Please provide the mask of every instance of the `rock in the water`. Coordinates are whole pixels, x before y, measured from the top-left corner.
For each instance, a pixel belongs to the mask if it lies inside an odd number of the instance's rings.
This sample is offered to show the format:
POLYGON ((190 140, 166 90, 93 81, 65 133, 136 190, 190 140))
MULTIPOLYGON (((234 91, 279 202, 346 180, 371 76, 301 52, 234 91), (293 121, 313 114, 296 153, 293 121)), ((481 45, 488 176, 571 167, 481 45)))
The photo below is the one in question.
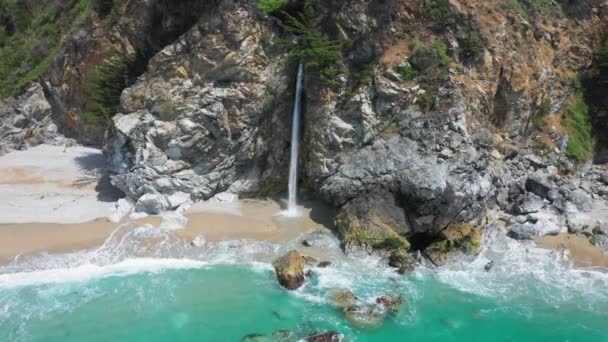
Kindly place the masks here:
POLYGON ((404 298, 400 296, 382 296, 375 299, 375 305, 361 301, 349 289, 339 289, 331 292, 330 297, 336 307, 344 314, 345 318, 355 326, 361 329, 368 330, 375 330, 382 326, 387 313, 396 314, 405 302, 404 298))
POLYGON ((456 225, 451 225, 441 232, 440 236, 440 240, 431 244, 424 250, 424 254, 437 266, 441 266, 447 263, 449 256, 456 252, 459 251, 469 254, 473 254, 478 252, 481 246, 482 239, 481 230, 479 227, 475 227, 469 224, 458 224, 456 225))
POLYGON ((488 272, 492 270, 494 266, 494 261, 491 261, 487 263, 484 267, 484 271, 488 272))
POLYGON ((250 334, 245 336, 240 340, 243 342, 293 342, 297 340, 296 334, 292 331, 288 330, 279 330, 269 335, 257 334, 250 334))
POLYGON ((399 273, 402 274, 413 272, 415 268, 415 262, 411 256, 405 250, 401 249, 393 251, 389 257, 389 266, 397 268, 399 273))
POLYGON ((331 265, 332 263, 328 261, 322 261, 324 262, 321 262, 316 266, 320 268, 325 268, 331 265))
POLYGON ((349 307, 343 311, 345 317, 354 327, 364 330, 370 330, 370 331, 379 329, 383 324, 387 314, 387 309, 382 305, 376 305, 362 304, 349 307))
POLYGON ((310 336, 303 340, 306 342, 341 342, 343 339, 343 335, 339 333, 335 332, 324 332, 326 333, 321 333, 310 336))
POLYGON ((304 274, 304 266, 306 262, 304 257, 298 252, 293 250, 273 262, 273 264, 279 284, 289 290, 294 290, 302 286, 305 279, 304 274))
POLYGON ((397 314, 405 303, 405 299, 401 296, 381 296, 376 299, 377 304, 385 306, 388 312, 392 314, 397 314))
POLYGON ((347 289, 338 289, 330 292, 329 297, 333 302, 340 310, 344 310, 349 307, 354 306, 357 302, 357 298, 351 290, 347 289))
POLYGON ((306 235, 302 241, 302 245, 306 247, 336 248, 340 246, 340 242, 337 238, 329 229, 324 228, 322 229, 317 229, 306 235))

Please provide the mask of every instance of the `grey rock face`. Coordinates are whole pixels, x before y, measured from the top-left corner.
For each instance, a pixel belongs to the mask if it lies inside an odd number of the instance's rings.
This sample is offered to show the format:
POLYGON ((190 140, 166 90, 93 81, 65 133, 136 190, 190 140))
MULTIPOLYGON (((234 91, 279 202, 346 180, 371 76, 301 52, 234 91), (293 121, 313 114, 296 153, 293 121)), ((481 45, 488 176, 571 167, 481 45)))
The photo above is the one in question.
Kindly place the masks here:
POLYGON ((544 205, 542 198, 532 193, 527 193, 523 202, 519 205, 515 207, 516 214, 526 214, 538 212, 544 205))
POLYGON ((108 134, 105 150, 109 161, 113 184, 135 199, 147 193, 171 194, 178 192, 189 194, 192 199, 208 199, 216 193, 228 190, 239 193, 251 193, 260 189, 260 178, 277 183, 286 171, 286 157, 284 147, 288 146, 288 119, 278 116, 288 113, 289 103, 283 99, 288 98, 287 57, 274 45, 272 26, 267 22, 257 20, 257 12, 250 7, 239 4, 225 4, 218 18, 216 12, 204 14, 197 25, 173 44, 167 47, 150 61, 147 74, 136 84, 122 93, 123 113, 115 116, 108 134), (282 102, 274 101, 281 96, 282 102))
POLYGON ((600 175, 600 180, 603 184, 608 185, 608 172, 602 172, 600 175))
POLYGON ((65 138, 57 132, 57 127, 51 117, 52 112, 51 107, 44 95, 42 87, 38 84, 34 83, 29 87, 25 93, 18 97, 0 100, 0 154, 14 150, 22 149, 42 144, 62 145, 74 143, 73 141, 65 138))
POLYGON ((604 248, 608 248, 608 236, 604 235, 595 235, 591 237, 591 240, 590 240, 593 245, 604 248))
POLYGON ((535 175, 529 177, 526 183, 526 190, 535 194, 543 198, 547 198, 550 191, 554 189, 554 187, 547 179, 535 174, 535 175))
POLYGON ((593 207, 592 200, 590 196, 583 190, 578 189, 573 191, 568 194, 568 199, 575 205, 578 210, 583 211, 590 211, 593 207))
POLYGON ((166 197, 160 194, 146 194, 141 196, 135 206, 134 211, 151 214, 158 214, 170 208, 166 197))
POLYGON ((567 232, 567 228, 564 216, 555 207, 548 207, 545 209, 531 214, 514 217, 508 227, 509 230, 508 235, 516 239, 530 239, 535 236, 554 235, 567 232))

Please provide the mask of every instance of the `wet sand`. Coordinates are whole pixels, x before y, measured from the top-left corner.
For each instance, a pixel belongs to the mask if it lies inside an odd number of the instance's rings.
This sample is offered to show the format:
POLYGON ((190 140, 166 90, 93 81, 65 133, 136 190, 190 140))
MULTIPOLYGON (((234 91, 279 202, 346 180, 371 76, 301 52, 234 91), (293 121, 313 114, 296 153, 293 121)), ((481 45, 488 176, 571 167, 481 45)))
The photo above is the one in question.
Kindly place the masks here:
POLYGON ((547 236, 539 237, 535 239, 541 246, 558 250, 568 250, 571 258, 576 267, 604 267, 608 268, 608 255, 603 254, 602 248, 593 245, 584 237, 572 234, 560 234, 555 236, 547 236))
POLYGON ((11 258, 19 254, 47 251, 51 253, 72 251, 101 245, 116 227, 116 224, 103 219, 77 224, 62 224, 50 223, 42 224, 38 223, 8 224, 0 225, 0 263, 5 263, 11 258))
MULTIPOLYGON (((187 213, 188 224, 184 229, 175 230, 175 234, 187 241, 192 241, 196 236, 203 235, 207 241, 216 241, 236 239, 252 239, 278 243, 290 241, 300 235, 314 230, 320 227, 330 227, 332 219, 332 211, 320 203, 312 202, 305 205, 302 216, 297 218, 277 216, 281 209, 280 203, 270 199, 247 199, 241 201, 239 213, 222 212, 220 207, 207 211, 187 213)), ((113 223, 103 218, 93 221, 77 224, 35 223, 13 224, 0 225, 0 263, 5 263, 18 254, 41 252, 59 253, 86 249, 101 245, 121 223, 113 223)), ((159 228, 161 219, 158 215, 136 220, 138 225, 151 224, 159 228)))

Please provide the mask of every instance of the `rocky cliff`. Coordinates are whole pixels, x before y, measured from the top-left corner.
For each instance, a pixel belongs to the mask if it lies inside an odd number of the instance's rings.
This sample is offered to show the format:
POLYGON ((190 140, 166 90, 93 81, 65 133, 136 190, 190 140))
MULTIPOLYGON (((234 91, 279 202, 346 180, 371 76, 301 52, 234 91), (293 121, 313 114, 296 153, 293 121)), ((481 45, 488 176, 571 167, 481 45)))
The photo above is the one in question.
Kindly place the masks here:
MULTIPOLYGON (((247 197, 285 191, 296 61, 291 45, 299 38, 289 28, 288 12, 296 17, 311 5, 316 17, 306 25, 312 36, 339 46, 339 57, 331 64, 332 78, 327 79, 327 66, 307 54, 303 126, 301 185, 338 209, 337 230, 347 244, 385 250, 397 257, 402 250, 430 248, 427 255, 456 248, 471 251, 479 238, 473 226, 487 224, 486 208, 505 215, 506 224, 518 238, 570 230, 577 231, 596 225, 579 213, 593 210, 595 201, 608 200, 605 171, 587 162, 593 157, 593 132, 579 76, 593 72, 608 20, 608 2, 600 0, 564 1, 507 0, 490 2, 473 0, 417 1, 372 0, 284 1, 283 12, 264 13, 256 1, 225 0, 172 2, 165 0, 132 0, 113 6, 109 14, 94 13, 66 38, 41 84, 55 124, 60 132, 84 142, 103 143, 113 175, 113 184, 135 200, 153 198, 159 211, 171 209, 177 204, 171 198, 207 199, 224 190, 247 197), (102 62, 105 51, 112 47, 127 52, 139 51, 146 71, 123 90, 114 116, 105 124, 86 123, 85 114, 91 105, 86 83, 91 67, 102 62)), ((15 99, 2 102, 14 108, 15 99)), ((12 125, 21 130, 24 120, 12 125)))

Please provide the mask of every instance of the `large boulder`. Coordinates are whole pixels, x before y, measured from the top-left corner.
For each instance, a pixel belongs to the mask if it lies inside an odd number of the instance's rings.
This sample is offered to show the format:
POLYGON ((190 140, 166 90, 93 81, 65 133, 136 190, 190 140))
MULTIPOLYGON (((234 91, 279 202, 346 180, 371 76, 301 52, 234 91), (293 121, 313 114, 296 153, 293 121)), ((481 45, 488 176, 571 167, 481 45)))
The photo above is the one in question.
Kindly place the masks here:
POLYGON ((481 228, 468 224, 455 224, 449 226, 440 233, 440 240, 432 243, 424 249, 424 254, 431 262, 437 266, 441 266, 447 263, 450 256, 457 252, 463 252, 467 254, 475 254, 480 250, 482 241, 482 233, 481 228))
POLYGON ((58 133, 58 128, 53 120, 51 107, 44 95, 43 88, 40 84, 34 83, 28 87, 24 93, 15 98, 0 99, 0 155, 16 149, 22 149, 42 144, 63 145, 75 143, 73 141, 64 137, 58 133))
POLYGON ((295 290, 302 286, 305 279, 304 268, 306 261, 304 257, 298 252, 293 250, 274 261, 273 264, 278 282, 282 286, 289 290, 295 290))
POLYGON ((336 228, 345 243, 375 248, 402 249, 409 249, 409 242, 403 236, 411 231, 405 212, 397 197, 385 189, 377 189, 362 195, 349 202, 341 208, 336 217, 336 228))
POLYGON ((547 179, 541 175, 535 174, 527 179, 526 184, 526 190, 535 194, 543 198, 547 198, 551 190, 555 189, 555 186, 547 179))

